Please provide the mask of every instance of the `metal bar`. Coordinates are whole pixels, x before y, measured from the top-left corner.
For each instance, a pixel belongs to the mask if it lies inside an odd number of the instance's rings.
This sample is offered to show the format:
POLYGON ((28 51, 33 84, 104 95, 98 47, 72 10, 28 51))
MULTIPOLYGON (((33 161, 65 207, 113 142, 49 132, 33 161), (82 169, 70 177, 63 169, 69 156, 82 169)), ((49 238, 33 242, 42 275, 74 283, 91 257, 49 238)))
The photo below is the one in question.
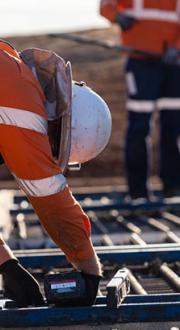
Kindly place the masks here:
POLYGON ((115 218, 116 223, 117 222, 131 232, 133 232, 137 234, 141 233, 141 229, 135 225, 131 222, 129 222, 122 216, 117 216, 119 217, 115 218))
POLYGON ((170 228, 167 226, 163 224, 159 221, 158 220, 153 218, 149 218, 147 221, 149 225, 150 224, 153 228, 155 228, 159 230, 168 233, 166 232, 170 231, 170 228))
POLYGON ((172 242, 176 243, 180 243, 180 239, 175 233, 170 230, 170 227, 162 223, 158 220, 153 218, 149 218, 148 220, 147 218, 147 223, 152 226, 152 227, 157 229, 161 231, 166 233, 168 240, 170 240, 172 242))
POLYGON ((104 48, 118 51, 127 53, 131 53, 141 55, 152 58, 158 60, 161 58, 160 56, 154 53, 149 52, 141 50, 128 47, 119 45, 120 44, 115 44, 109 41, 103 41, 98 39, 92 38, 85 36, 81 36, 73 34, 55 33, 51 33, 53 34, 49 34, 49 36, 55 38, 59 38, 73 41, 91 45, 95 46, 99 46, 104 48))
POLYGON ((172 210, 170 209, 176 210, 180 210, 180 204, 177 200, 173 201, 166 201, 162 200, 150 202, 139 204, 135 204, 129 203, 131 204, 127 204, 122 201, 110 200, 108 205, 103 205, 98 201, 94 201, 91 206, 85 205, 82 201, 81 205, 86 213, 87 211, 91 210, 96 211, 106 211, 110 210, 115 209, 122 211, 131 212, 144 212, 151 211, 168 210, 172 210))
POLYGON ((135 244, 139 244, 141 246, 146 246, 147 244, 138 234, 134 233, 133 232, 130 236, 130 241, 132 241, 134 245, 135 244))
POLYGON ((104 261, 108 260, 110 262, 124 263, 129 264, 129 263, 134 264, 140 264, 146 262, 150 262, 154 260, 159 258, 163 260, 168 262, 172 261, 179 260, 179 251, 175 250, 177 251, 172 250, 168 252, 169 251, 161 251, 157 249, 153 250, 144 250, 140 250, 140 246, 138 250, 131 251, 131 254, 129 250, 122 252, 124 251, 118 252, 120 253, 113 251, 112 253, 111 251, 107 252, 102 252, 98 254, 101 260, 104 261))
POLYGON ((105 245, 110 246, 114 245, 113 244, 113 242, 110 237, 107 229, 102 222, 100 222, 96 214, 94 213, 96 212, 91 211, 87 213, 95 227, 100 231, 101 234, 102 232, 102 241, 104 241, 105 245))
MULTIPOLYGON (((15 250, 14 253, 19 256, 26 255, 44 255, 42 254, 49 255, 58 255, 60 254, 60 250, 59 248, 56 248, 52 249, 34 249, 24 250, 18 251, 20 250, 15 250)), ((137 245, 138 246, 126 245, 118 245, 114 246, 114 245, 110 247, 102 246, 104 247, 99 246, 95 247, 97 253, 108 251, 114 251, 118 252, 125 251, 133 251, 137 249, 138 251, 140 250, 141 252, 142 248, 137 245)), ((164 251, 179 250, 180 252, 180 244, 172 243, 173 244, 168 243, 165 243, 161 244, 148 244, 145 248, 142 249, 148 251, 149 250, 153 250, 157 249, 159 251, 164 251)))
POLYGON ((171 269, 170 269, 166 263, 163 263, 160 267, 160 271, 161 273, 172 286, 173 287, 178 291, 176 292, 180 292, 180 277, 171 269))
MULTIPOLYGON (((103 187, 97 187, 98 191, 96 191, 95 192, 94 187, 88 187, 88 191, 87 189, 86 192, 80 192, 81 188, 78 188, 78 189, 77 193, 75 190, 74 195, 78 201, 82 201, 86 199, 87 198, 91 198, 92 202, 94 200, 99 200, 104 197, 104 196, 109 198, 110 199, 114 199, 116 200, 123 199, 126 193, 125 187, 121 187, 120 189, 117 187, 113 187, 113 191, 111 186, 107 186, 103 187)), ((17 204, 21 204, 21 202, 26 201, 28 201, 26 196, 21 193, 18 192, 20 191, 18 191, 14 193, 14 203, 17 204)))
POLYGON ((129 272, 128 275, 130 282, 130 286, 136 294, 140 294, 145 295, 147 294, 147 292, 138 281, 136 278, 128 268, 129 272))
MULTIPOLYGON (((157 245, 153 246, 148 246, 142 247, 138 246, 134 246, 130 248, 112 247, 103 247, 95 248, 98 255, 102 262, 107 261, 114 263, 123 263, 140 264, 146 262, 151 262, 156 259, 160 259, 165 262, 178 261, 180 253, 180 245, 178 244, 175 246, 170 244, 163 247, 157 245)), ((41 253, 38 252, 34 253, 26 250, 27 251, 14 251, 15 254, 25 267, 29 267, 33 268, 40 267, 59 267, 65 264, 67 265, 67 261, 64 254, 58 250, 55 251, 45 250, 41 253)))
POLYGON ((135 225, 131 222, 127 222, 127 224, 126 228, 127 228, 134 233, 139 234, 143 231, 139 228, 139 227, 135 225))
POLYGON ((24 214, 20 213, 16 216, 15 222, 16 220, 18 227, 18 234, 19 238, 20 238, 24 239, 27 238, 27 230, 25 221, 25 217, 24 214))
POLYGON ((167 233, 167 237, 168 241, 175 243, 180 243, 180 237, 177 236, 174 232, 170 231, 168 232, 167 233))
MULTIPOLYGON (((169 302, 167 303, 174 302, 180 302, 180 293, 163 293, 159 294, 144 294, 146 295, 140 294, 128 294, 124 299, 123 303, 126 304, 133 304, 138 303, 136 304, 143 303, 156 303, 169 302)), ((99 295, 96 299, 96 305, 100 305, 107 304, 107 297, 105 296, 101 296, 99 295)))
MULTIPOLYGON (((168 302, 173 302, 177 301, 180 302, 180 293, 165 293, 167 294, 160 293, 162 294, 157 294, 135 295, 136 294, 130 295, 130 294, 125 298, 124 303, 128 304, 129 303, 152 303, 157 302, 155 303, 168 302)), ((102 304, 102 301, 101 302, 102 304)))
MULTIPOLYGON (((162 293, 160 294, 144 294, 146 295, 140 294, 128 294, 124 299, 123 303, 127 304, 152 303, 159 303, 168 302, 166 303, 175 302, 180 302, 180 293, 162 293)), ((96 299, 95 305, 107 305, 107 297, 103 295, 100 294, 99 296, 99 293, 96 299)), ((6 299, 0 299, 0 310, 4 308, 6 305, 6 299)))
POLYGON ((0 327, 19 327, 24 328, 28 327, 53 326, 58 326, 79 324, 95 324, 93 323, 103 324, 131 322, 149 322, 153 321, 156 322, 164 321, 162 322, 179 321, 180 319, 180 303, 176 302, 166 303, 168 302, 161 303, 157 303, 123 304, 118 308, 109 308, 105 306, 100 306, 77 308, 49 308, 51 307, 36 308, 1 310, 0 313, 0 327))
MULTIPOLYGON (((160 201, 162 200, 138 204, 132 204, 124 203, 123 201, 115 200, 109 200, 108 204, 103 204, 101 201, 97 200, 93 200, 91 201, 93 202, 88 205, 85 201, 80 201, 80 203, 82 207, 85 212, 92 211, 111 211, 112 209, 116 209, 122 212, 141 212, 158 211, 163 210, 161 211, 176 210, 180 210, 180 205, 179 201, 175 200, 176 201, 160 201)), ((16 205, 13 210, 12 208, 9 212, 13 215, 15 215, 19 213, 19 212, 28 214, 34 212, 33 208, 31 206, 25 209, 21 209, 21 211, 16 205)))
MULTIPOLYGON (((135 251, 118 251, 120 252, 114 251, 109 251, 98 253, 98 255, 102 262, 108 261, 115 263, 138 264, 146 262, 152 262, 155 258, 160 258, 165 261, 170 262, 179 260, 179 256, 180 250, 158 251, 157 249, 152 251, 146 250, 142 251, 135 249, 135 251)), ((51 256, 47 255, 28 256, 20 256, 18 257, 25 267, 30 267, 34 268, 39 267, 58 267, 67 263, 66 259, 64 255, 59 253, 59 255, 55 255, 51 256)))
POLYGON ((175 224, 179 226, 180 226, 180 217, 171 213, 167 212, 162 212, 162 217, 175 224))

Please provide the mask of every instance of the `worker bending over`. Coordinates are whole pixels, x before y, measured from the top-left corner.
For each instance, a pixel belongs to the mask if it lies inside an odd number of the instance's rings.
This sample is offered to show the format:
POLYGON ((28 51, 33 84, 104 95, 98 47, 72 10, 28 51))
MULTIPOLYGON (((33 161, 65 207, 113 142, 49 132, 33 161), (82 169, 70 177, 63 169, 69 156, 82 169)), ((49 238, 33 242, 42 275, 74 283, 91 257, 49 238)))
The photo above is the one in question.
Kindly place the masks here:
MULTIPOLYGON (((39 49, 28 49, 19 53, 8 43, 0 41, 0 153, 2 158, 19 185, 26 194, 45 229, 53 240, 62 250, 73 267, 83 273, 88 290, 87 305, 93 304, 98 288, 99 281, 102 274, 102 268, 91 241, 90 234, 90 221, 72 194, 63 173, 69 164, 82 163, 94 157, 102 151, 108 142, 111 131, 111 118, 109 110, 105 102, 94 92, 82 83, 78 84, 72 80, 70 63, 66 63, 63 59, 53 52, 39 49)), ((37 282, 20 264, 8 246, 0 239, 0 272, 3 276, 6 297, 16 300, 18 306, 41 305, 44 301, 37 282)))

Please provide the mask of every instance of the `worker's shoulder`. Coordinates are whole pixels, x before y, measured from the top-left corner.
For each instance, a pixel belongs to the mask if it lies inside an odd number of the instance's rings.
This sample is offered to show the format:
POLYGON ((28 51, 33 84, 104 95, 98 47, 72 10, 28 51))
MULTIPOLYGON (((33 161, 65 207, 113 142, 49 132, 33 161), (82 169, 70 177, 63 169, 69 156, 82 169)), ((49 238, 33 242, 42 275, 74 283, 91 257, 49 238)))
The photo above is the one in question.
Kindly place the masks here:
POLYGON ((19 58, 19 55, 16 49, 7 41, 6 40, 0 39, 0 50, 4 51, 11 55, 12 56, 19 58))

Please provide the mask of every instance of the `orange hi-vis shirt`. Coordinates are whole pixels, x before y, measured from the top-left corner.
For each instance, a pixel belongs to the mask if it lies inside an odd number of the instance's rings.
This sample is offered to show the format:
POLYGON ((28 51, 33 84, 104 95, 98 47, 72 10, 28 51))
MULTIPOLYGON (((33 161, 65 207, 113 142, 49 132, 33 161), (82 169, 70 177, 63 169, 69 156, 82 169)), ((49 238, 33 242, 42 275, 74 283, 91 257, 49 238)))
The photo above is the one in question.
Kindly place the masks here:
POLYGON ((131 28, 126 31, 121 31, 121 38, 123 45, 142 50, 161 54, 169 47, 175 47, 180 48, 180 0, 101 0, 100 5, 100 14, 112 22, 115 22, 116 16, 118 12, 121 12, 131 16, 137 20, 131 28))
MULTIPOLYGON (((61 248, 70 262, 74 263, 89 259, 94 255, 94 251, 90 237, 90 224, 88 218, 77 201, 72 195, 62 171, 53 158, 47 132, 47 115, 44 104, 45 100, 44 94, 38 81, 30 69, 24 63, 15 49, 5 42, 0 41, 0 152, 7 166, 21 188, 26 194, 28 198, 35 210, 42 224, 56 244, 61 248)), ((5 243, 2 238, 0 241, 0 264, 14 256, 5 243)))

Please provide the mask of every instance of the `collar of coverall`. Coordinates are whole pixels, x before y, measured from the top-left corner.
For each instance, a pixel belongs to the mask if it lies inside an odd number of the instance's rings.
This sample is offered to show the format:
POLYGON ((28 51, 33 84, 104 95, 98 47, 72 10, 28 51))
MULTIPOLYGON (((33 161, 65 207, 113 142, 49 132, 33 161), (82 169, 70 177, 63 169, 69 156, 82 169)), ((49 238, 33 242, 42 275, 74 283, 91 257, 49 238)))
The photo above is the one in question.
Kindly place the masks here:
POLYGON ((70 62, 65 63, 65 62, 62 58, 52 51, 35 48, 26 49, 20 52, 20 56, 23 61, 32 71, 35 76, 38 80, 43 90, 46 99, 45 106, 48 116, 49 127, 51 125, 50 133, 51 131, 50 141, 52 149, 56 150, 54 155, 58 164, 60 165, 62 172, 64 172, 68 164, 71 145, 71 124, 72 102, 72 75, 70 62))
POLYGON ((18 53, 15 49, 11 44, 4 40, 0 39, 0 50, 2 50, 6 52, 12 56, 18 58, 19 58, 19 54, 18 53))

